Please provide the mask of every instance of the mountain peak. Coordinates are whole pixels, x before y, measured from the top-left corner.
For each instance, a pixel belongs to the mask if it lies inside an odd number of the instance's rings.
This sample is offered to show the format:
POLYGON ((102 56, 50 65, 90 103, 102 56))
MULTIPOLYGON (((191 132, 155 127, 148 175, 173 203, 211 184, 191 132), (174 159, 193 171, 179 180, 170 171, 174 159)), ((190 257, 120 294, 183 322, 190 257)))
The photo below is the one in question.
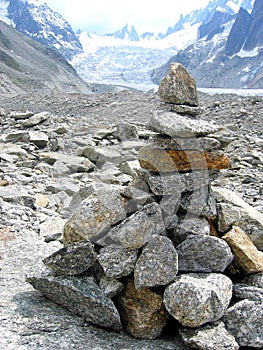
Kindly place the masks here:
POLYGON ((106 34, 106 36, 110 36, 123 40, 136 41, 140 41, 140 39, 135 28, 127 23, 123 28, 119 30, 112 34, 106 34))

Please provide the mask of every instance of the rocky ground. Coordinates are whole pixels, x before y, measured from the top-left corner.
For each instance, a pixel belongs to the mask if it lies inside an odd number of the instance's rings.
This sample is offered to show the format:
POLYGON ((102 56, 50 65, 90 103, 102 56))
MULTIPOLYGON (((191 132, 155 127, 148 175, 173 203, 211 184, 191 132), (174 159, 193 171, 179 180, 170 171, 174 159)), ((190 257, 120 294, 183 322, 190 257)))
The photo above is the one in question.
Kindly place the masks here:
MULTIPOLYGON (((72 212, 89 193, 91 185, 95 182, 110 183, 125 187, 134 175, 138 150, 147 143, 152 134, 146 126, 154 112, 169 110, 169 105, 163 103, 153 91, 146 93, 124 90, 123 91, 89 95, 52 93, 44 95, 39 93, 8 99, 1 98, 0 113, 1 117, 0 158, 0 251, 1 275, 0 279, 1 337, 0 344, 7 349, 87 349, 96 350, 103 349, 166 350, 187 349, 178 336, 168 331, 158 340, 141 340, 133 338, 123 332, 119 333, 92 326, 49 301, 25 282, 25 275, 40 268, 42 259, 62 246, 59 240, 65 223, 72 212), (122 140, 118 127, 119 121, 126 121, 136 126, 139 136, 136 140, 122 140)), ((218 138, 225 147, 225 151, 232 163, 232 170, 222 170, 219 177, 212 183, 216 187, 223 187, 237 193, 244 201, 252 206, 259 214, 263 212, 263 142, 262 131, 263 97, 242 97, 235 95, 211 95, 199 93, 201 113, 198 118, 214 122, 223 128, 218 134, 218 138)))

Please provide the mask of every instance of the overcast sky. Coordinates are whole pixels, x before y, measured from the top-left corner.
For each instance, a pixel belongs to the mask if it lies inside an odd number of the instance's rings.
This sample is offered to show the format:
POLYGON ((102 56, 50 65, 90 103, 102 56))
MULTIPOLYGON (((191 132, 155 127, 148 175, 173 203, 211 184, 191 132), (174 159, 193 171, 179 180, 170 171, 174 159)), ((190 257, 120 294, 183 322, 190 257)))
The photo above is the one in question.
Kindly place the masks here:
POLYGON ((134 26, 140 35, 146 31, 152 31, 156 33, 165 32, 169 26, 174 26, 178 18, 181 13, 187 13, 195 9, 204 7, 210 0, 163 0, 159 1, 147 0, 62 0, 44 0, 50 8, 60 13, 71 25, 76 30, 81 29, 102 34, 115 31, 122 28, 127 23, 134 26))

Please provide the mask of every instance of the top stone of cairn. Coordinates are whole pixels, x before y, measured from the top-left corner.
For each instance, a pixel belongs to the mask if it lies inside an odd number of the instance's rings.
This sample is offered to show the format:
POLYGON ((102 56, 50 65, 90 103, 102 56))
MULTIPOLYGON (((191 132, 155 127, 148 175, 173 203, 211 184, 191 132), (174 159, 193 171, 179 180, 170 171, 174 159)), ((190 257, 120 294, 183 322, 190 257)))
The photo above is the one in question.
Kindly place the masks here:
POLYGON ((185 105, 194 107, 198 107, 198 98, 195 80, 188 72, 182 64, 176 62, 172 62, 166 75, 161 82, 158 90, 158 94, 164 102, 179 105, 185 105))

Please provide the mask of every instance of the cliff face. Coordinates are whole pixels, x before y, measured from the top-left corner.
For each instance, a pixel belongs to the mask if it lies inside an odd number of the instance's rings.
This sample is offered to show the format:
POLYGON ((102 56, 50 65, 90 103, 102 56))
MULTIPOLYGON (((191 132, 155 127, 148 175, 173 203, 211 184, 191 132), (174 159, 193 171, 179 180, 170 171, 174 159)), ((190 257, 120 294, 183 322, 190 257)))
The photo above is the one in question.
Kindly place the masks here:
POLYGON ((167 63, 161 67, 154 70, 151 74, 153 82, 159 84, 166 72, 171 62, 178 62, 184 65, 195 78, 198 87, 247 88, 263 88, 263 68, 262 66, 263 52, 261 48, 263 45, 263 0, 256 0, 251 14, 243 8, 240 9, 234 21, 233 20, 220 25, 217 29, 211 23, 218 24, 224 19, 223 14, 214 18, 209 24, 200 27, 199 32, 200 36, 205 35, 204 37, 185 49, 178 52, 175 56, 171 57, 167 63))

